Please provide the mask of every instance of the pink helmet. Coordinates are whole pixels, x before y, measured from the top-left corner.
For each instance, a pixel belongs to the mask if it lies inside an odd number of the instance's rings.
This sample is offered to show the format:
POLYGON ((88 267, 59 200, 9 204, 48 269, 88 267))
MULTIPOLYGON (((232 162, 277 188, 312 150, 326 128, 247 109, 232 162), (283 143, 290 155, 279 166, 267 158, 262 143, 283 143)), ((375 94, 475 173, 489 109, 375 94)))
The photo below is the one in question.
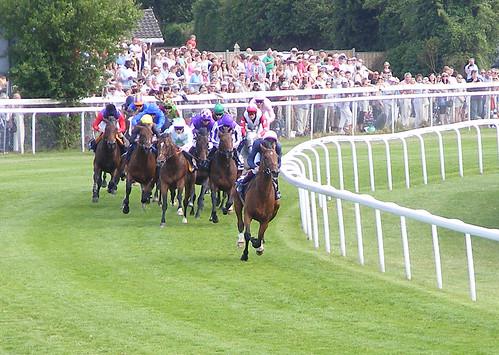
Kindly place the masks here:
POLYGON ((246 110, 249 113, 256 113, 258 109, 256 105, 254 104, 249 104, 246 110))
POLYGON ((275 131, 270 130, 266 132, 265 132, 263 136, 263 139, 269 140, 273 140, 277 142, 278 138, 278 137, 275 131))

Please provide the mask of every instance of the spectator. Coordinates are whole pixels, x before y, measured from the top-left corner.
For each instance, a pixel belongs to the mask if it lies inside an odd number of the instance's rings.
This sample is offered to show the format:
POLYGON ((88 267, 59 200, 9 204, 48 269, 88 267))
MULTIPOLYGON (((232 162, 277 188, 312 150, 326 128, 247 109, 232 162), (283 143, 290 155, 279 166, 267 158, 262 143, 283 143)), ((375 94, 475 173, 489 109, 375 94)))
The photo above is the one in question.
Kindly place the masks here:
POLYGON ((273 56, 273 53, 271 48, 269 48, 266 53, 266 54, 262 59, 263 64, 265 65, 266 77, 266 78, 270 79, 271 77, 271 75, 275 65, 275 60, 273 56))
POLYGON ((467 83, 472 77, 472 72, 475 71, 476 71, 478 75, 479 71, 479 69, 477 65, 475 63, 475 59, 473 58, 469 58, 468 63, 465 65, 464 69, 466 76, 467 83))
POLYGON ((197 45, 196 39, 196 35, 192 34, 186 42, 186 44, 185 44, 188 50, 196 49, 197 45))

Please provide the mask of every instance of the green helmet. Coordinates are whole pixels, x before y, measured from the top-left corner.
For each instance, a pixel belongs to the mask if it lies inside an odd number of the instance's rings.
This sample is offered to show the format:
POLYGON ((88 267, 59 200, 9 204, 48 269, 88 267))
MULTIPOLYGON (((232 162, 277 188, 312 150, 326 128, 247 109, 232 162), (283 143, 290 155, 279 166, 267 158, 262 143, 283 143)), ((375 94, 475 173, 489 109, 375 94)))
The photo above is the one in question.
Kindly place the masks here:
POLYGON ((217 103, 214 107, 214 112, 216 115, 220 115, 224 113, 224 108, 222 104, 221 103, 217 103))

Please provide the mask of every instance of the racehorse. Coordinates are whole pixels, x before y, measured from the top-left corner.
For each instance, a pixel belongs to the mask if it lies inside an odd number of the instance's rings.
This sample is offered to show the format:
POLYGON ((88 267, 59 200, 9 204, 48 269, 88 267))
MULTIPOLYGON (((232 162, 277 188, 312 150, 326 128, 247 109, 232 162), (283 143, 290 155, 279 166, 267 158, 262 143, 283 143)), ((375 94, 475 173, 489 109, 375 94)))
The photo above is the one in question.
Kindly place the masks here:
MULTIPOLYGON (((197 161, 198 169, 196 173, 196 180, 195 184, 201 186, 201 190, 199 195, 197 198, 197 209, 195 214, 195 218, 199 218, 204 206, 204 196, 209 187, 209 164, 208 160, 209 140, 209 134, 206 128, 202 127, 196 134, 196 143, 194 148, 193 155, 197 161)), ((189 202, 192 203, 191 214, 192 216, 194 213, 194 204, 196 197, 195 188, 194 188, 189 202)))
POLYGON ((233 203, 233 198, 231 192, 234 188, 237 177, 237 167, 233 157, 233 146, 232 133, 224 130, 218 132, 220 140, 219 146, 213 157, 210 167, 209 182, 211 192, 212 208, 210 220, 214 223, 218 223, 218 217, 216 212, 217 202, 217 195, 221 190, 229 196, 225 205, 222 209, 223 215, 227 214, 229 209, 233 203))
POLYGON ((142 207, 145 208, 145 205, 150 202, 152 188, 156 180, 156 158, 153 149, 153 133, 150 127, 148 126, 137 125, 135 129, 139 130, 137 145, 131 155, 130 160, 126 166, 126 195, 123 201, 123 205, 122 209, 123 213, 128 214, 129 212, 129 196, 134 182, 137 182, 141 184, 142 193, 141 198, 142 207))
POLYGON ((95 151, 95 155, 93 163, 93 171, 94 169, 93 180, 94 180, 92 202, 98 202, 100 189, 102 187, 106 172, 111 174, 111 179, 107 187, 108 192, 114 194, 116 193, 121 171, 121 154, 119 145, 117 143, 116 137, 118 133, 115 119, 105 119, 106 127, 101 141, 97 145, 95 151))
POLYGON ((277 179, 279 173, 278 156, 273 148, 267 148, 262 145, 261 148, 259 169, 257 174, 248 184, 243 202, 241 197, 234 189, 232 193, 234 200, 234 207, 237 218, 238 236, 238 245, 242 244, 244 239, 245 247, 241 259, 243 261, 248 261, 248 247, 250 240, 258 255, 262 255, 264 251, 264 234, 270 222, 276 215, 280 206, 280 201, 275 199, 276 187, 273 179, 277 179), (260 223, 259 227, 258 238, 251 237, 250 225, 252 220, 256 220, 260 223))
POLYGON ((159 176, 161 194, 162 208, 161 227, 165 227, 165 214, 168 206, 167 197, 168 190, 172 193, 176 187, 177 191, 177 198, 180 204, 183 196, 183 223, 187 223, 187 207, 195 182, 195 172, 191 170, 190 163, 179 148, 173 142, 170 136, 168 135, 159 139, 157 144, 158 148, 158 153, 157 162, 160 167, 159 176))

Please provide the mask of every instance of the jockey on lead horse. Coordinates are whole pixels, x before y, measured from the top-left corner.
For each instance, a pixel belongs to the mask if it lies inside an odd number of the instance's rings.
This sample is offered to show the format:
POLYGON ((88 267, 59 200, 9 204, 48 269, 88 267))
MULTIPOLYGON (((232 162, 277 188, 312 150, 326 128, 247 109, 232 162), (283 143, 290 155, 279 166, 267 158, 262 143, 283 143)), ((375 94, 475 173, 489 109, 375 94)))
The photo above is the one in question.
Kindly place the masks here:
MULTIPOLYGON (((239 178, 236 182, 236 191, 242 196, 244 196, 244 191, 247 185, 256 175, 258 171, 260 160, 261 146, 274 149, 278 157, 278 166, 281 166, 282 149, 278 139, 277 134, 273 131, 270 130, 265 133, 263 137, 258 139, 254 142, 247 162, 249 169, 247 173, 239 178)), ((275 187, 275 199, 277 200, 282 197, 278 188, 278 182, 277 178, 273 180, 275 187)))

